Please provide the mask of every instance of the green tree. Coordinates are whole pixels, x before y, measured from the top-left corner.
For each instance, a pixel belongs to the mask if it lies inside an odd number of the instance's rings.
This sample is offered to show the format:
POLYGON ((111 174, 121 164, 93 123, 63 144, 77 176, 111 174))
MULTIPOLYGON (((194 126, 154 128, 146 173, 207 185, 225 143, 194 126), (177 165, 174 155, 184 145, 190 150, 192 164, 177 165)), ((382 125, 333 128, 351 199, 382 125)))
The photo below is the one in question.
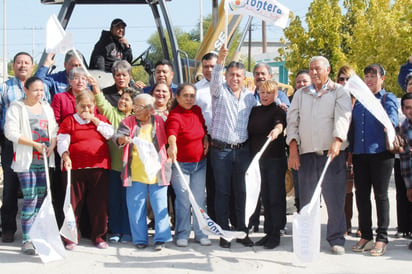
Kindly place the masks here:
MULTIPOLYGON (((286 48, 280 50, 281 58, 286 61, 286 65, 292 73, 296 73, 299 69, 307 68, 310 57, 317 55, 322 55, 329 59, 332 68, 331 79, 335 78, 335 73, 342 64, 350 64, 362 77, 362 71, 365 66, 372 63, 381 63, 388 72, 385 81, 387 88, 399 95, 402 93, 397 83, 397 77, 400 65, 411 55, 410 48, 412 41, 411 32, 412 34, 411 15, 412 5, 409 0, 345 0, 343 4, 345 9, 341 9, 337 0, 313 0, 306 16, 307 29, 303 28, 302 23, 298 17, 293 17, 289 26, 284 32, 285 37, 284 42, 289 41, 290 43, 286 48)), ((294 75, 290 78, 294 82, 294 75)))

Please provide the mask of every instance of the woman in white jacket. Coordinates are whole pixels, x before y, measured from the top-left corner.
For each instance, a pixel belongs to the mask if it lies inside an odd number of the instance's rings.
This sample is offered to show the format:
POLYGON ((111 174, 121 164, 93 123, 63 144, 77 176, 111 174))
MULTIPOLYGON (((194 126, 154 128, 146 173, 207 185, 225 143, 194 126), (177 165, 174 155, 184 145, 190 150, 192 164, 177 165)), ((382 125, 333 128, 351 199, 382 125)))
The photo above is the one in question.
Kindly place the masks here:
POLYGON ((14 101, 10 106, 6 114, 6 120, 4 128, 6 138, 13 142, 14 154, 14 158, 11 167, 17 173, 23 193, 23 206, 21 212, 21 221, 23 237, 23 243, 22 250, 24 254, 33 255, 36 253, 28 234, 36 216, 46 195, 46 176, 43 155, 43 150, 45 150, 49 158, 50 165, 54 164, 54 149, 57 141, 56 136, 58 128, 52 109, 46 101, 42 100, 44 96, 44 84, 40 78, 32 77, 25 82, 25 95, 23 99, 14 101))

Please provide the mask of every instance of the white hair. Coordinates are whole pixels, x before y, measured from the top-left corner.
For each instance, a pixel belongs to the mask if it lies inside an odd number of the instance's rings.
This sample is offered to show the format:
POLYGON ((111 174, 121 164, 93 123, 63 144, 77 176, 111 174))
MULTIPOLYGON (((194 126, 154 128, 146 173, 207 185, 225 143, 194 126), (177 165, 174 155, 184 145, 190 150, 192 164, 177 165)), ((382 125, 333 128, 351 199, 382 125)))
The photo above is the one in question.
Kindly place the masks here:
POLYGON ((149 94, 143 93, 144 94, 139 94, 136 96, 135 97, 133 101, 135 102, 140 99, 141 100, 144 102, 145 106, 150 106, 153 110, 154 106, 154 101, 155 101, 154 97, 149 94))
POLYGON ((312 62, 317 61, 321 61, 324 65, 327 69, 328 68, 330 67, 330 63, 329 63, 328 59, 322 56, 315 56, 311 58, 309 64, 309 66, 312 62))

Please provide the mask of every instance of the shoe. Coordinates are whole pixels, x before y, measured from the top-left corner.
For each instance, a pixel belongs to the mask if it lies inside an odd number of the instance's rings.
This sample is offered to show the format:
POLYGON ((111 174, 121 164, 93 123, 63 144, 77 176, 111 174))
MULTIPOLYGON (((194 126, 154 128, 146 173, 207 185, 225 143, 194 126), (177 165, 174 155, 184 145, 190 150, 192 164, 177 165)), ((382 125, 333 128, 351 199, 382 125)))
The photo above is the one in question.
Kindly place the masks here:
POLYGON ((412 251, 412 241, 411 241, 408 246, 408 249, 412 251))
POLYGON ((156 251, 160 251, 163 250, 161 249, 165 247, 165 243, 163 242, 155 242, 154 246, 154 250, 156 251))
POLYGON ((212 243, 211 242, 208 238, 201 238, 200 241, 199 240, 201 246, 211 246, 212 243))
POLYGON ((72 251, 76 248, 77 244, 73 243, 69 243, 65 245, 65 249, 69 251, 72 251))
POLYGON ((281 229, 280 232, 280 236, 285 236, 286 234, 286 229, 281 229))
POLYGON ((22 250, 23 254, 28 255, 35 255, 36 253, 35 249, 31 241, 27 241, 23 243, 22 250))
POLYGON ((270 237, 267 233, 266 235, 255 243, 256 246, 264 246, 267 241, 268 241, 270 237))
POLYGON ((7 243, 9 243, 14 242, 15 238, 14 240, 14 232, 7 231, 3 231, 2 234, 2 242, 7 243))
POLYGON ((96 246, 96 247, 100 249, 107 249, 109 247, 107 243, 105 242, 100 242, 94 245, 96 246))
POLYGON ((119 234, 114 234, 109 238, 109 242, 114 243, 118 243, 120 241, 121 237, 121 235, 119 234))
POLYGON ((225 238, 220 238, 219 245, 220 247, 225 248, 230 248, 231 246, 231 242, 224 239, 225 238))
POLYGON ((239 239, 235 240, 239 243, 240 243, 246 247, 250 247, 254 246, 254 244, 252 240, 247 236, 245 238, 241 239, 239 239))
POLYGON ((339 245, 336 245, 332 246, 331 250, 332 254, 337 255, 343 255, 345 254, 345 250, 343 246, 339 245))
POLYGON ((385 254, 387 245, 388 244, 384 243, 381 242, 383 245, 382 247, 378 248, 376 246, 379 242, 376 242, 374 248, 370 250, 370 255, 373 256, 381 256, 385 254))
POLYGON ((136 244, 136 248, 139 249, 143 249, 147 247, 147 245, 145 244, 136 244))
POLYGON ((271 236, 270 236, 264 245, 263 244, 264 249, 273 249, 277 247, 279 245, 280 241, 279 237, 271 236))
POLYGON ((188 245, 188 240, 186 239, 180 239, 176 240, 176 245, 179 247, 187 247, 188 245))
POLYGON ((361 245, 360 242, 365 239, 361 239, 356 245, 352 247, 352 251, 356 252, 360 252, 367 251, 371 250, 373 245, 373 240, 370 240, 363 243, 365 244, 361 245))
POLYGON ((127 243, 132 241, 132 238, 130 234, 123 234, 121 237, 120 242, 123 243, 127 243))
POLYGON ((361 233, 360 229, 358 229, 355 235, 357 237, 361 237, 361 233))
POLYGON ((148 229, 154 229, 155 227, 155 225, 154 220, 151 220, 148 224, 148 229))

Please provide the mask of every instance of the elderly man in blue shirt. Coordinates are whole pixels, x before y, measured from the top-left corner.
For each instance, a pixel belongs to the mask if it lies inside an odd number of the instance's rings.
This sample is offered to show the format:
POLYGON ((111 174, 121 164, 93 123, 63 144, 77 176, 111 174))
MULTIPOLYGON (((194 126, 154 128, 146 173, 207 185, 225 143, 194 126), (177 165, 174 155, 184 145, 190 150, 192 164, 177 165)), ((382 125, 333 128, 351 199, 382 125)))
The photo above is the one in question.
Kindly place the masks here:
MULTIPOLYGON (((217 62, 213 69, 210 90, 212 98, 212 107, 213 113, 211 129, 209 131, 212 139, 211 144, 211 156, 216 185, 215 194, 216 221, 224 230, 229 230, 230 203, 230 199, 234 199, 234 226, 236 230, 247 232, 245 221, 245 201, 246 197, 245 180, 245 173, 250 161, 249 147, 245 144, 248 138, 247 126, 250 113, 252 108, 256 105, 256 101, 252 93, 246 90, 242 85, 243 80, 245 76, 245 69, 243 64, 238 62, 232 62, 228 65, 226 73, 226 82, 224 82, 222 72, 228 52, 227 48, 223 45, 219 52, 217 62)), ((247 235, 244 239, 238 239, 236 240, 245 246, 253 246, 253 243, 247 235)), ((224 248, 229 248, 232 244, 221 237, 220 242, 220 246, 224 248)))

